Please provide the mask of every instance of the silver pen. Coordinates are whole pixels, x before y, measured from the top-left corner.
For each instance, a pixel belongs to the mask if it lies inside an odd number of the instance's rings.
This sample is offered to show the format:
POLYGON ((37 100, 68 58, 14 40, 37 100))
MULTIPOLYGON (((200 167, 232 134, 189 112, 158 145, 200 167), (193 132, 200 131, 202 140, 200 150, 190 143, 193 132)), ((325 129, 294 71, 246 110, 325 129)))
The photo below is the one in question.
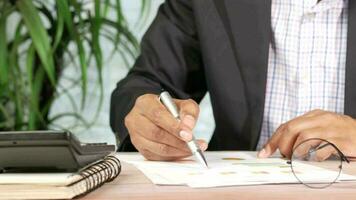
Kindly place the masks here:
MULTIPOLYGON (((160 94, 159 99, 160 101, 168 110, 176 119, 180 120, 179 112, 178 109, 171 96, 167 91, 165 91, 160 94)), ((208 167, 208 165, 203 153, 197 144, 195 139, 193 135, 193 139, 191 141, 187 142, 187 144, 192 153, 196 158, 204 167, 208 167)))

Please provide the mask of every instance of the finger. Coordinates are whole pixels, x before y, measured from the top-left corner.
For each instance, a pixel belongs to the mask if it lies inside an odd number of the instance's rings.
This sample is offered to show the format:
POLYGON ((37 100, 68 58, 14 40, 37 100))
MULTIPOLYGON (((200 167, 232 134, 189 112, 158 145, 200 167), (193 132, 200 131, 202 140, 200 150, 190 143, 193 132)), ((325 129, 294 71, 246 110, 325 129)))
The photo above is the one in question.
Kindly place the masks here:
POLYGON ((190 100, 175 100, 176 103, 180 110, 180 116, 182 124, 191 131, 193 130, 196 124, 199 114, 199 106, 194 100, 188 99, 190 100))
POLYGON ((142 115, 138 115, 136 118, 136 132, 147 139, 158 143, 166 144, 170 146, 174 147, 183 151, 190 152, 190 151, 187 146, 186 142, 185 142, 169 133, 165 130, 158 126, 154 124, 148 119, 142 115))
POLYGON ((317 127, 315 128, 307 129, 302 131, 299 133, 297 138, 294 144, 293 149, 297 147, 300 144, 305 141, 315 138, 326 139, 322 136, 327 134, 327 130, 325 128, 317 127))
POLYGON ((140 113, 141 114, 147 118, 156 125, 164 129, 173 135, 178 138, 186 141, 190 141, 192 139, 192 135, 190 134, 180 134, 181 130, 180 122, 175 118, 172 115, 164 106, 164 105, 160 103, 158 97, 154 95, 150 96, 145 95, 144 97, 139 97, 136 103, 140 113))
MULTIPOLYGON (((188 147, 186 142, 183 141, 173 136, 163 129, 157 126, 151 122, 146 118, 143 116, 138 116, 136 121, 137 123, 137 130, 136 128, 137 133, 149 140, 159 143, 166 144, 168 145, 189 153, 191 152, 188 147), (141 125, 144 124, 144 126, 141 125)), ((199 147, 202 151, 205 151, 208 147, 208 143, 203 140, 197 140, 196 142, 198 143, 199 147)))
POLYGON ((295 145, 294 145, 299 134, 304 129, 309 129, 312 127, 318 126, 321 119, 318 116, 326 111, 318 110, 314 110, 292 120, 282 125, 282 127, 276 132, 280 134, 280 136, 278 144, 278 149, 280 150, 281 154, 289 158, 291 157, 292 152, 295 145))
POLYGON ((179 157, 186 157, 191 155, 191 152, 187 152, 165 144, 155 142, 148 140, 145 138, 139 135, 134 135, 134 137, 131 137, 131 139, 138 147, 138 149, 146 149, 155 154, 162 157, 178 158, 179 157))
POLYGON ((339 150, 350 160, 356 161, 356 152, 354 146, 355 145, 350 144, 350 140, 352 140, 353 139, 348 139, 336 137, 337 138, 329 138, 328 141, 336 145, 339 150))
POLYGON ((325 142, 324 142, 319 145, 320 146, 321 146, 325 145, 327 146, 321 148, 317 150, 316 149, 315 156, 315 161, 320 161, 318 162, 326 160, 332 155, 337 155, 337 151, 336 150, 331 144, 327 145, 325 144, 329 144, 325 142))
POLYGON ((282 127, 280 126, 277 130, 275 134, 273 134, 271 138, 268 141, 263 148, 258 154, 257 156, 260 158, 266 158, 270 156, 277 150, 280 137, 280 133, 282 133, 278 130, 282 127))
POLYGON ((143 150, 139 150, 142 155, 148 160, 155 161, 170 161, 179 160, 184 158, 186 157, 180 157, 168 156, 164 156, 158 155, 154 153, 147 149, 141 149, 143 150))
POLYGON ((290 158, 292 154, 294 144, 296 140, 298 135, 296 134, 281 134, 277 145, 279 150, 282 155, 288 158, 290 158))
POLYGON ((294 144, 293 149, 293 156, 299 157, 303 156, 308 153, 309 149, 318 146, 323 141, 315 138, 320 138, 320 137, 324 132, 325 129, 321 128, 312 128, 314 129, 310 129, 302 131, 298 136, 294 144))
POLYGON ((309 154, 310 149, 314 148, 320 145, 321 143, 321 141, 319 140, 309 140, 302 143, 301 143, 294 149, 292 157, 298 159, 302 160, 306 158, 309 154))
POLYGON ((281 147, 280 149, 282 154, 288 157, 290 157, 292 150, 293 144, 298 133, 303 130, 310 129, 321 126, 325 125, 327 122, 323 117, 319 116, 326 112, 320 110, 316 110, 296 118, 288 122, 281 125, 276 131, 263 150, 259 153, 259 157, 268 157, 274 153, 277 148, 281 147))
POLYGON ((196 140, 197 144, 198 142, 199 147, 202 151, 206 151, 208 148, 208 143, 204 140, 199 139, 201 140, 196 140))
MULTIPOLYGON (((146 159, 154 161, 162 161, 160 160, 168 161, 179 160, 185 158, 186 156, 179 157, 173 156, 162 156, 154 153, 149 150, 145 149, 144 149, 139 152, 146 158, 146 159)), ((203 140, 197 140, 197 143, 199 143, 202 150, 203 151, 205 151, 207 148, 207 143, 203 140), (202 146, 202 144, 206 146, 205 149, 202 146)))
POLYGON ((195 119, 197 119, 199 115, 200 109, 198 104, 193 100, 192 99, 184 100, 175 99, 175 101, 180 110, 180 117, 183 117, 183 119, 185 115, 189 115, 193 117, 195 119))

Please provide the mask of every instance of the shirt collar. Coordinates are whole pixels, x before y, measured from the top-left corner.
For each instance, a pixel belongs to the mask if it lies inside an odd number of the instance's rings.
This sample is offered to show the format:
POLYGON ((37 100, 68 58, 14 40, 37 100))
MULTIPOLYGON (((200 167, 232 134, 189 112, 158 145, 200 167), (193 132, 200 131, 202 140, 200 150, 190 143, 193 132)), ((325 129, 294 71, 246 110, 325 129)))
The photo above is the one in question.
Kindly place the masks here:
POLYGON ((340 9, 347 8, 348 4, 348 0, 321 0, 319 3, 318 0, 290 0, 292 4, 301 8, 305 11, 308 12, 322 12, 333 8, 340 9))
POLYGON ((314 12, 322 12, 331 9, 343 9, 348 7, 348 0, 321 0, 318 4, 318 2, 311 7, 310 10, 314 12))

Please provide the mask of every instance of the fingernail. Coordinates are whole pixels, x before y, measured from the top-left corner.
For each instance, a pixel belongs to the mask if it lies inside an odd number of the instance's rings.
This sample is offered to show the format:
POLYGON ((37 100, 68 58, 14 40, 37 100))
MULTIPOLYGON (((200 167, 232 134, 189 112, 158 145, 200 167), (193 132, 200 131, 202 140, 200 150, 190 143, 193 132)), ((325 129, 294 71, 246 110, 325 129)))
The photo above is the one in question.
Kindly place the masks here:
POLYGON ((180 137, 184 140, 187 141, 191 141, 192 139, 192 134, 186 131, 183 130, 179 132, 180 137))
POLYGON ((209 146, 205 143, 201 143, 199 146, 202 151, 206 151, 208 147, 209 146))
POLYGON ((190 115, 185 115, 182 121, 183 124, 187 126, 192 130, 193 130, 195 125, 195 121, 196 121, 194 117, 190 115))
POLYGON ((258 157, 261 158, 267 158, 269 156, 268 153, 264 147, 260 152, 259 150, 258 157))

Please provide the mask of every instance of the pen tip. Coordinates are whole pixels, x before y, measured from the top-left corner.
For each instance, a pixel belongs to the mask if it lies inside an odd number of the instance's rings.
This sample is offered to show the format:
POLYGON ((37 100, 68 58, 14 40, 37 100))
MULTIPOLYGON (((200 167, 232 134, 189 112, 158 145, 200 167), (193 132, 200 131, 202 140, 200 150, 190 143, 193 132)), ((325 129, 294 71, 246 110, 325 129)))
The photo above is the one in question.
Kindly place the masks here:
POLYGON ((205 165, 206 169, 209 169, 209 167, 206 162, 205 165))
POLYGON ((198 156, 197 154, 198 159, 203 166, 207 169, 209 169, 208 163, 207 162, 202 152, 203 151, 198 150, 198 156))

